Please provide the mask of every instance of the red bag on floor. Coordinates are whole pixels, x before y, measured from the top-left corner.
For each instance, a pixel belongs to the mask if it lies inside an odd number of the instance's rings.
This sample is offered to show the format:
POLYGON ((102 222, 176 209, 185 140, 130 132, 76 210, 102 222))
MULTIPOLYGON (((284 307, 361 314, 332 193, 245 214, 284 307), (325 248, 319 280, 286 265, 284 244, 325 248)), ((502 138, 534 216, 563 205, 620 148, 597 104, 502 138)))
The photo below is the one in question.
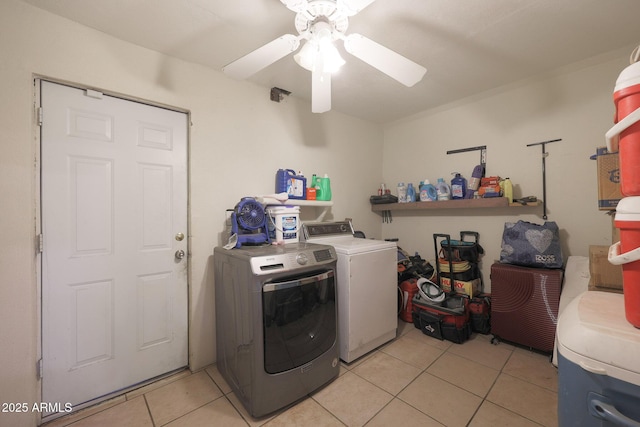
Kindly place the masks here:
POLYGON ((471 299, 468 304, 468 309, 470 316, 471 327, 474 332, 485 334, 489 334, 491 330, 490 317, 490 305, 491 299, 490 294, 481 294, 472 298, 471 299))
POLYGON ((412 301, 415 295, 418 293, 417 280, 416 278, 410 278, 400 283, 399 287, 401 291, 402 295, 402 308, 400 312, 400 317, 403 321, 411 323, 413 321, 412 317, 413 307, 412 301))

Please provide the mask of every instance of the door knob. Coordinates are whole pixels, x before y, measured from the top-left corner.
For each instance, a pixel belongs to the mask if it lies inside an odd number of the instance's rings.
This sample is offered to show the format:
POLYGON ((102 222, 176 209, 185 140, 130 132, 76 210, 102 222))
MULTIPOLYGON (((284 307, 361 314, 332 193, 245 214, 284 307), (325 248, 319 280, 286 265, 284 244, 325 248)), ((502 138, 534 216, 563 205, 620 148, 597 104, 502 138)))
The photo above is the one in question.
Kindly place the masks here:
POLYGON ((177 250, 175 253, 175 258, 179 260, 183 259, 185 257, 185 253, 184 250, 177 250))

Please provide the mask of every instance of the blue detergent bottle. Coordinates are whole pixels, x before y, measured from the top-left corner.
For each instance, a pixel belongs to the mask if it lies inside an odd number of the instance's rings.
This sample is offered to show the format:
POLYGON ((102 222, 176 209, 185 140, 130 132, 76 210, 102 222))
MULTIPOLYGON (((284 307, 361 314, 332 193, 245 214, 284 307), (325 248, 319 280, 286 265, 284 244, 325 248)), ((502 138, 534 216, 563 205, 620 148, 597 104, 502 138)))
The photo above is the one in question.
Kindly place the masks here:
POLYGON ((465 198, 466 193, 467 189, 467 182, 465 178, 460 175, 462 174, 455 172, 451 175, 455 175, 451 182, 451 199, 461 199, 465 198))
POLYGON ((406 200, 408 202, 415 202, 416 200, 416 193, 412 183, 408 183, 407 189, 406 200))
POLYGON ((428 179, 425 179, 422 186, 420 188, 420 201, 437 201, 437 191, 434 185, 432 185, 428 179))

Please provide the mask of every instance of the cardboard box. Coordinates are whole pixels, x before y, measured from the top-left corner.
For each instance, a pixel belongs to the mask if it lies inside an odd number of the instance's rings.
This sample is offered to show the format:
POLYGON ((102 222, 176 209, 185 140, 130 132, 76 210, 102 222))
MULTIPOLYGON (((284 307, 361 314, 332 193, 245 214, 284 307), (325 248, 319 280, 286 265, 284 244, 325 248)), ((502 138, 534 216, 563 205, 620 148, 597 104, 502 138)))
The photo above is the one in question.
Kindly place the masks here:
POLYGON ((608 260, 608 256, 609 246, 599 246, 593 245, 589 247, 589 265, 590 275, 589 290, 605 291, 610 292, 622 293, 623 285, 622 266, 610 264, 608 260))
POLYGON ((622 197, 620 186, 620 174, 618 157, 618 153, 608 153, 606 147, 598 147, 596 154, 597 167, 598 187, 598 206, 599 210, 614 210, 622 197))
MULTIPOLYGON (((475 296, 481 292, 481 279, 477 278, 470 281, 466 281, 454 280, 454 285, 456 293, 461 294, 467 295, 471 298, 475 296)), ((441 277, 440 282, 442 289, 447 292, 451 292, 450 278, 445 277, 441 277)))

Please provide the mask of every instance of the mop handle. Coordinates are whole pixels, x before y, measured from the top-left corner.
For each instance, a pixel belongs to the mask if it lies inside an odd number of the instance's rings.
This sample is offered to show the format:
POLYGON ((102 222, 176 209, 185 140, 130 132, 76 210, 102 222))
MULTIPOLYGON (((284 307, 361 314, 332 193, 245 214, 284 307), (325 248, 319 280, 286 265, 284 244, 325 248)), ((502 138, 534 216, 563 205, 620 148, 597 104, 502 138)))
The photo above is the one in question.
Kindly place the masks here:
POLYGON ((527 147, 538 145, 542 145, 542 164, 543 186, 543 219, 546 220, 547 218, 547 208, 546 185, 546 164, 545 160, 548 154, 546 153, 545 148, 546 144, 560 141, 563 139, 556 139, 552 140, 528 144, 527 143, 527 147))

